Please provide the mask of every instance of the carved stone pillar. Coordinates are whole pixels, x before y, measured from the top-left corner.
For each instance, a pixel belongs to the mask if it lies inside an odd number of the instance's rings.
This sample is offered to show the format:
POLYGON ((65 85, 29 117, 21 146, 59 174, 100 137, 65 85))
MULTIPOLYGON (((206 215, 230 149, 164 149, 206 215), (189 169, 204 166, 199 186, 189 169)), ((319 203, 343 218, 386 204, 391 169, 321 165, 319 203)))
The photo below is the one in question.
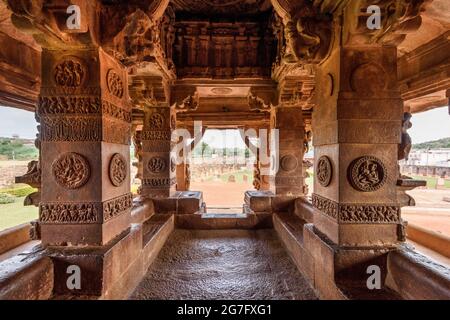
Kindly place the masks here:
MULTIPOLYGON (((278 130, 279 141, 278 146, 278 160, 279 166, 278 170, 271 178, 271 191, 278 196, 290 196, 294 197, 303 196, 303 185, 304 181, 303 176, 303 151, 302 144, 304 137, 304 123, 301 108, 295 107, 284 107, 280 106, 272 109, 272 129, 278 130)), ((270 151, 275 153, 275 150, 270 151)))
POLYGON ((313 203, 318 212, 314 220, 317 228, 336 244, 343 246, 361 247, 368 246, 388 246, 397 244, 400 219, 400 209, 397 198, 396 185, 398 175, 397 152, 400 141, 403 105, 397 86, 397 52, 395 47, 373 45, 364 47, 342 47, 334 51, 332 55, 318 70, 317 96, 318 102, 313 114, 315 157, 315 171, 313 203))
POLYGON ((117 236, 129 227, 132 198, 130 191, 129 154, 131 115, 128 95, 126 70, 111 57, 101 50, 50 50, 44 49, 42 53, 42 85, 37 110, 41 123, 41 157, 42 187, 39 219, 43 244, 55 245, 104 245, 117 236))
MULTIPOLYGON (((183 158, 183 161, 176 166, 176 180, 177 178, 176 186, 176 190, 179 191, 189 191, 190 185, 190 175, 189 154, 184 154, 184 148, 179 151, 180 152, 179 156, 183 158)), ((190 147, 190 145, 189 141, 185 141, 180 139, 179 142, 184 143, 187 147, 188 143, 190 147)), ((189 130, 192 136, 192 134, 193 130, 189 130)))
POLYGON ((160 103, 152 107, 145 107, 144 124, 142 138, 143 151, 142 155, 143 159, 143 174, 142 185, 140 193, 142 197, 157 198, 169 197, 175 192, 176 182, 176 165, 172 158, 171 151, 171 133, 176 124, 175 111, 167 105, 160 103))
MULTIPOLYGON (((263 161, 262 162, 260 158, 258 158, 258 165, 260 173, 260 190, 263 191, 270 191, 270 165, 271 167, 270 161, 263 161)), ((267 154, 267 158, 270 159, 271 152, 270 145, 270 128, 264 128, 262 129, 267 130, 266 138, 267 138, 266 142, 267 148, 266 152, 267 154)), ((260 139, 261 137, 261 133, 259 133, 260 139)))
POLYGON ((141 180, 141 184, 142 184, 143 174, 143 168, 142 147, 142 130, 141 126, 134 126, 132 130, 132 140, 134 147, 134 155, 137 161, 132 164, 137 168, 137 172, 135 177, 133 178, 141 180))

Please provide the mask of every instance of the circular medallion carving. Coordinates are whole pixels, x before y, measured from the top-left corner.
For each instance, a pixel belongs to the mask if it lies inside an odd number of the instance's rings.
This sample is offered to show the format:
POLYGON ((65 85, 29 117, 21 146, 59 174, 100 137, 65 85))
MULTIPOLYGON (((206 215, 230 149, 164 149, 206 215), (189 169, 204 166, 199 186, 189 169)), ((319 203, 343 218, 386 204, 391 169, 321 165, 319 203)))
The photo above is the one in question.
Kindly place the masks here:
POLYGON ((372 156, 364 156, 355 160, 350 164, 348 172, 349 181, 354 188, 359 191, 366 192, 370 192, 375 191, 379 189, 383 186, 386 181, 387 175, 386 168, 380 159, 372 156))
POLYGON ((82 85, 85 79, 86 74, 86 70, 82 62, 74 58, 67 58, 67 59, 57 64, 54 69, 54 80, 57 85, 66 87, 70 87, 74 88, 82 85))
POLYGON ((293 171, 298 167, 298 161, 296 157, 292 155, 287 155, 281 158, 281 167, 283 170, 288 172, 293 171))
POLYGON ((326 187, 331 183, 332 175, 332 165, 330 160, 327 156, 323 156, 319 158, 318 163, 316 169, 317 178, 320 185, 326 187))
POLYGON ((88 162, 82 155, 75 153, 65 153, 58 158, 52 165, 52 172, 55 179, 58 184, 66 188, 71 189, 76 189, 82 187, 88 180, 90 176, 90 167, 88 162))
POLYGON ((107 86, 110 93, 115 96, 119 98, 123 98, 124 88, 123 83, 119 75, 112 69, 110 69, 107 74, 107 86))
POLYGON ((386 83, 387 79, 386 73, 382 67, 377 64, 373 63, 367 63, 359 66, 355 69, 351 77, 351 86, 354 91, 363 94, 371 94, 378 93, 386 88, 386 83))
POLYGON ((111 181, 113 185, 117 187, 123 184, 127 176, 127 164, 126 160, 121 154, 117 153, 112 156, 109 166, 109 176, 111 181))
POLYGON ((149 122, 150 126, 154 129, 162 129, 164 125, 164 121, 165 119, 163 115, 159 113, 153 113, 150 117, 149 122))
POLYGON ((154 157, 150 159, 148 163, 148 168, 150 172, 155 173, 159 173, 163 171, 166 167, 166 162, 163 158, 159 157, 154 157))

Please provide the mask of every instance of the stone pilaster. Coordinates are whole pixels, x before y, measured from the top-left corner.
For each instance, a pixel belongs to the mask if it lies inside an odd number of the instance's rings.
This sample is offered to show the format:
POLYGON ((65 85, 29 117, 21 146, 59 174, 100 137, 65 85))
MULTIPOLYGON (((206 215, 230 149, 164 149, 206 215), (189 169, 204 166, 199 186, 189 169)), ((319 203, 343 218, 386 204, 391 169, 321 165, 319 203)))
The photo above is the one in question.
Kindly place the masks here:
POLYGON ((52 50, 44 49, 42 53, 42 85, 37 110, 41 125, 41 161, 42 185, 39 221, 41 228, 42 243, 52 245, 104 245, 129 228, 132 197, 130 192, 129 151, 131 120, 131 111, 127 89, 127 74, 125 68, 100 49, 84 50, 52 50))
POLYGON ((176 124, 175 111, 164 104, 159 104, 152 107, 146 107, 142 137, 143 155, 143 175, 141 191, 141 196, 145 197, 156 198, 170 197, 175 192, 176 184, 176 165, 172 158, 171 149, 172 142, 171 137, 172 130, 176 124))
MULTIPOLYGON (((302 146, 304 135, 304 122, 302 116, 302 109, 297 107, 286 107, 280 106, 272 109, 272 119, 271 123, 272 129, 278 130, 279 143, 278 144, 278 160, 279 166, 278 170, 271 178, 271 191, 278 196, 303 196, 303 185, 304 181, 303 176, 303 150, 302 146)), ((272 154, 275 150, 270 151, 272 156, 277 154, 272 154)))
POLYGON ((362 47, 346 47, 335 50, 330 58, 317 69, 317 105, 313 113, 313 124, 315 155, 313 204, 317 213, 314 219, 316 227, 337 245, 357 247, 393 245, 397 243, 400 218, 400 209, 397 199, 396 184, 398 176, 397 151, 400 140, 403 106, 397 86, 397 59, 395 47, 374 45, 362 47))

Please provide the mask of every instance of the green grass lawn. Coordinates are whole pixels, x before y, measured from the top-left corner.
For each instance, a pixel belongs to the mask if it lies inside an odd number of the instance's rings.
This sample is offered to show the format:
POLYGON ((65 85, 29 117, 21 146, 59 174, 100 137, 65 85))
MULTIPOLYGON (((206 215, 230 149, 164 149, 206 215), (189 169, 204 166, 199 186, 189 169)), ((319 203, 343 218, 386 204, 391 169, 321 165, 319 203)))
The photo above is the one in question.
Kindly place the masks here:
MULTIPOLYGON (((412 178, 419 180, 423 180, 427 181, 427 188, 430 189, 436 189, 438 178, 434 177, 416 176, 412 176, 412 178)), ((444 187, 450 189, 450 180, 445 180, 444 183, 444 187)))
POLYGON ((0 205, 0 231, 12 227, 34 220, 38 218, 38 208, 33 206, 23 206, 24 197, 16 198, 16 201, 13 203, 0 205))

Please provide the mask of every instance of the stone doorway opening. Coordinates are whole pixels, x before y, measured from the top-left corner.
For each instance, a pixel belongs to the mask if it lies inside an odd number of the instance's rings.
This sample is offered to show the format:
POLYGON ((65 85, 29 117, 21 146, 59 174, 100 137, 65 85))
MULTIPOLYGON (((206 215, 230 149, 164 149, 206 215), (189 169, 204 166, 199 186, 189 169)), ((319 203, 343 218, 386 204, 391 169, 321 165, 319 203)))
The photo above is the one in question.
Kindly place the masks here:
POLYGON ((253 167, 256 160, 249 148, 245 144, 237 128, 208 128, 205 132, 201 141, 192 152, 190 157, 191 169, 191 184, 190 189, 195 190, 202 191, 208 214, 231 214, 242 213, 242 206, 244 202, 244 192, 254 189, 253 184, 253 167))

